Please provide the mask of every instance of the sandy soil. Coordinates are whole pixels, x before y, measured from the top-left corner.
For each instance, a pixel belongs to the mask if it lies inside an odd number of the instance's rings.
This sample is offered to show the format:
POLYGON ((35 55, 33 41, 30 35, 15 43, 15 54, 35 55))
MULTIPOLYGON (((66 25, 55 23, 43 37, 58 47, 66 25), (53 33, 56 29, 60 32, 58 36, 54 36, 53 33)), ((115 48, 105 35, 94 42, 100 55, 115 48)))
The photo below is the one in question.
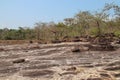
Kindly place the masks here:
POLYGON ((84 51, 73 53, 71 50, 77 45, 79 45, 79 47, 85 47, 83 46, 90 43, 85 43, 77 42, 75 43, 70 43, 50 44, 32 44, 12 45, 1 45, 0 48, 0 80, 120 80, 120 49, 118 49, 115 51, 84 51))

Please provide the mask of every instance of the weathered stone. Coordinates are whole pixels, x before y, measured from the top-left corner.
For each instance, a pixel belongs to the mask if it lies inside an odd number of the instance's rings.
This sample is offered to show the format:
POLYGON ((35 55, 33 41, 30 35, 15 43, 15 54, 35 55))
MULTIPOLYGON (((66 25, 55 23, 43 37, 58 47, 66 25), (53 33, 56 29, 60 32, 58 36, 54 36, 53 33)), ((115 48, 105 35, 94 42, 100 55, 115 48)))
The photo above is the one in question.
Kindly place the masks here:
POLYGON ((27 71, 20 73, 23 75, 21 76, 34 77, 41 77, 42 75, 42 77, 47 75, 50 76, 54 74, 54 71, 48 70, 39 70, 35 71, 27 71))
POLYGON ((116 66, 114 66, 106 67, 105 70, 110 70, 111 71, 116 70, 120 70, 120 65, 116 66))
POLYGON ((72 49, 72 52, 80 52, 80 49, 79 48, 76 48, 72 49))
POLYGON ((101 78, 89 78, 86 80, 104 80, 101 78))
POLYGON ((4 49, 2 48, 0 48, 0 51, 4 51, 4 49))
POLYGON ((113 75, 116 77, 120 77, 120 73, 117 73, 113 75))
POLYGON ((110 78, 111 76, 109 74, 105 73, 100 73, 101 78, 102 77, 106 77, 110 78))
POLYGON ((32 39, 31 41, 30 39, 29 43, 33 43, 32 39))
POLYGON ((16 59, 18 60, 14 60, 13 63, 21 63, 25 62, 25 59, 16 59))
POLYGON ((71 42, 66 42, 68 43, 54 44, 28 44, 16 45, 12 45, 0 46, 0 48, 6 49, 4 50, 6 51, 1 51, 0 54, 0 80, 8 80, 6 79, 1 79, 1 75, 2 76, 8 77, 11 76, 10 80, 15 80, 18 78, 21 80, 21 78, 19 77, 29 78, 24 80, 36 80, 34 79, 43 80, 88 80, 100 80, 100 78, 103 80, 115 80, 117 79, 113 79, 111 76, 118 78, 120 78, 119 70, 120 68, 119 67, 115 69, 111 70, 104 70, 105 68, 119 66, 120 60, 120 49, 111 52, 105 51, 89 51, 88 53, 89 48, 93 48, 90 46, 96 45, 101 47, 101 45, 104 47, 106 44, 91 44, 83 42, 75 42, 77 43, 71 42), (73 48, 76 48, 81 51, 79 52, 72 53, 73 48), (16 79, 12 79, 17 76, 18 76, 16 79), (23 59, 23 61, 22 61, 19 59, 23 59))
POLYGON ((72 71, 69 71, 59 74, 60 76, 67 75, 71 75, 69 74, 76 75, 77 75, 77 72, 72 71))
POLYGON ((120 40, 118 40, 117 39, 116 44, 120 44, 120 40))
POLYGON ((68 71, 75 71, 76 69, 76 67, 71 67, 66 70, 68 71))

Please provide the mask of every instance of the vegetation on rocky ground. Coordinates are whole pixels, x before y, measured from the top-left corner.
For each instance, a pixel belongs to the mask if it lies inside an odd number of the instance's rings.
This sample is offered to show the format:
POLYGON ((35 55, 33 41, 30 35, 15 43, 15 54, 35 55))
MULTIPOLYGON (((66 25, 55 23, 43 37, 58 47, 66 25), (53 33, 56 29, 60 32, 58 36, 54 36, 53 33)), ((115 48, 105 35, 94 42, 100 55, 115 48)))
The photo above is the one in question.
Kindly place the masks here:
POLYGON ((119 38, 120 36, 120 6, 117 5, 113 3, 109 4, 106 4, 103 9, 100 10, 102 11, 89 12, 91 11, 81 11, 75 15, 75 16, 71 18, 67 18, 62 22, 57 23, 51 22, 48 23, 44 22, 40 22, 36 23, 34 27, 33 28, 25 27, 20 27, 17 29, 7 29, 9 28, 0 29, 0 39, 3 40, 38 40, 42 42, 48 43, 49 42, 54 42, 65 41, 69 41, 74 38, 83 37, 91 37, 95 36, 99 37, 104 35, 107 34, 111 34, 115 35, 115 37, 119 38), (113 12, 115 13, 110 13, 113 12))

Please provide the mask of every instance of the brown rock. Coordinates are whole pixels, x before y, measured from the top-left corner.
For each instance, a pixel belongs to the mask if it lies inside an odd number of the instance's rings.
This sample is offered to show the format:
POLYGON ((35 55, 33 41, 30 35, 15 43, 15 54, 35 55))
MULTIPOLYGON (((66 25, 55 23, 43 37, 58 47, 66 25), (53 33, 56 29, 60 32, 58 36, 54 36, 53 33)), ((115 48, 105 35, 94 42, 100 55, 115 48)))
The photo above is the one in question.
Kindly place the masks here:
POLYGON ((68 71, 75 71, 76 69, 76 67, 71 67, 66 70, 68 71))
POLYGON ((79 48, 76 48, 72 49, 72 52, 80 52, 80 49, 79 48))
POLYGON ((25 62, 25 59, 16 59, 18 60, 14 60, 13 63, 21 63, 25 62))
POLYGON ((4 51, 4 49, 2 48, 0 48, 0 51, 4 51))

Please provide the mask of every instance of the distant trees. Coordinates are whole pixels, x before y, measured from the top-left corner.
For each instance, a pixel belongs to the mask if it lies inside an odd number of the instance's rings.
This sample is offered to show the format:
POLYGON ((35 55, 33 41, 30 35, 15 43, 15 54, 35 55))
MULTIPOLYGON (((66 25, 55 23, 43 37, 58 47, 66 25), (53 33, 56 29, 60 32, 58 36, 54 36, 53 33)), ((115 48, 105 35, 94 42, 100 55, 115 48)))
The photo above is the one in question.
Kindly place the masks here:
POLYGON ((38 40, 48 42, 54 40, 61 40, 66 37, 73 38, 71 37, 79 36, 83 36, 87 35, 92 36, 99 36, 106 33, 113 33, 118 37, 120 37, 120 6, 116 5, 112 3, 113 4, 106 4, 104 8, 100 11, 91 12, 89 11, 82 11, 78 12, 75 16, 71 18, 67 18, 62 22, 57 23, 51 22, 47 23, 45 22, 41 22, 35 23, 35 24, 34 28, 22 27, 17 28, 19 29, 7 29, 9 28, 0 29, 0 39, 3 40, 38 40), (110 10, 113 10, 114 14, 113 12, 112 15, 110 10))
POLYGON ((0 39, 3 40, 19 40, 30 39, 34 38, 34 35, 31 35, 35 33, 34 32, 32 29, 19 27, 19 29, 7 29, 9 28, 0 29, 0 39))

